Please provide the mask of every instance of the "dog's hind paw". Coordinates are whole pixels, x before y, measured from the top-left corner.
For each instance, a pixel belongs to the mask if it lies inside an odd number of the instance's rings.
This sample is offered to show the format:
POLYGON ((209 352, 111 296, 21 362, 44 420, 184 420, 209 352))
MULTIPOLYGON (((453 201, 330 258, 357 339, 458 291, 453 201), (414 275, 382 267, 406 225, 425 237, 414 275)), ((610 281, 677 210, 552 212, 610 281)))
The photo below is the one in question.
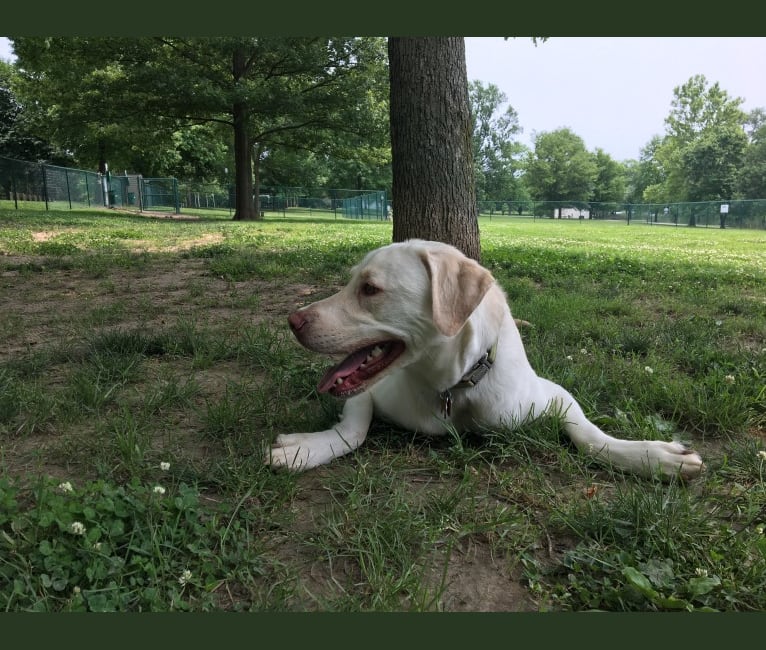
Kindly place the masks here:
POLYGON ((670 476, 676 476, 688 480, 698 477, 704 469, 704 464, 699 454, 681 442, 655 442, 650 455, 650 464, 660 470, 663 475, 670 476))

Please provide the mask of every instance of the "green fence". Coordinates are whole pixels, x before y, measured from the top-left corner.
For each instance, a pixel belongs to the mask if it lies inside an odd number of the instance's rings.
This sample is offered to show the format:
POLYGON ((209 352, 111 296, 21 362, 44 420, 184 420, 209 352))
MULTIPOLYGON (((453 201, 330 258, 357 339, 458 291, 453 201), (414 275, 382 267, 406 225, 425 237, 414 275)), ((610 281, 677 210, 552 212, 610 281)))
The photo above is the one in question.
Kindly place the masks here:
MULTIPOLYGON (((260 186, 259 191, 259 204, 261 211, 280 212, 286 217, 290 211, 327 214, 349 218, 384 219, 388 216, 386 191, 357 190, 338 188, 326 188, 291 186, 260 186)), ((236 194, 234 186, 224 187, 219 185, 186 183, 180 182, 178 186, 180 209, 203 210, 227 210, 233 213, 236 194)))
POLYGON ((17 160, 0 156, 0 201, 10 201, 15 209, 45 205, 45 209, 67 209, 91 207, 115 207, 125 209, 180 212, 180 200, 177 180, 173 178, 144 178, 139 175, 103 175, 96 172, 17 160))
POLYGON ((157 211, 172 211, 179 214, 181 210, 178 182, 175 178, 143 178, 139 177, 140 186, 140 206, 142 210, 157 211))
POLYGON ((43 164, 20 161, 0 156, 0 200, 12 202, 13 207, 17 209, 45 204, 46 209, 54 209, 90 207, 102 207, 106 206, 105 179, 98 173, 43 164))
MULTIPOLYGON (((174 178, 144 178, 139 175, 102 175, 95 172, 16 160, 0 156, 0 202, 9 202, 16 209, 45 205, 45 209, 59 209, 116 207, 125 209, 180 213, 184 210, 212 209, 233 211, 235 200, 234 187, 180 183, 174 178)), ((636 204, 615 202, 490 200, 478 202, 479 215, 485 217, 517 216, 545 219, 602 219, 661 226, 694 226, 698 227, 766 229, 766 199, 745 200, 636 204)), ((278 186, 272 187, 260 187, 259 197, 261 210, 281 212, 286 216, 290 210, 329 213, 347 218, 385 220, 391 218, 391 209, 385 191, 278 186)))
POLYGON ((344 199, 342 200, 343 217, 357 219, 370 219, 385 220, 390 218, 385 190, 366 193, 355 197, 344 199))
POLYGON ((766 229, 766 200, 762 199, 744 200, 665 203, 661 204, 643 204, 576 201, 479 201, 479 215, 491 218, 502 216, 518 216, 545 219, 588 219, 619 220, 628 223, 643 223, 651 225, 760 229, 766 229))

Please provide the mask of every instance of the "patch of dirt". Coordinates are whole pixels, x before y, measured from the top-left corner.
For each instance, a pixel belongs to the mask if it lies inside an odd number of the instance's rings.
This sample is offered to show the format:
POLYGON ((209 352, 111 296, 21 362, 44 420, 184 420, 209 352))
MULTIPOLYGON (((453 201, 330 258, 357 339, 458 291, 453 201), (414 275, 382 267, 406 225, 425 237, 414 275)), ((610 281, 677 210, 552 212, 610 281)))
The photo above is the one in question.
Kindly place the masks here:
POLYGON ((446 588, 441 599, 443 610, 453 612, 514 612, 537 611, 536 606, 522 582, 519 569, 512 570, 507 567, 503 559, 495 557, 487 544, 469 541, 464 548, 453 552, 447 571, 446 588))
POLYGON ((33 241, 38 242, 43 242, 48 241, 52 238, 56 236, 61 233, 54 231, 45 231, 41 232, 36 232, 32 233, 32 237, 33 241))

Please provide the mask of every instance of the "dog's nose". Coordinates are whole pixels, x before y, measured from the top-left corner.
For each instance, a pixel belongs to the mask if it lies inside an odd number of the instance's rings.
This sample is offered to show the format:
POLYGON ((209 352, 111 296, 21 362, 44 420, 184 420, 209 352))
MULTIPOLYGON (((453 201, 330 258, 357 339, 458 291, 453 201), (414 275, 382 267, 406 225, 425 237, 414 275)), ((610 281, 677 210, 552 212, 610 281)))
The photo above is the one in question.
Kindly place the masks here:
POLYGON ((306 318, 303 315, 300 311, 296 311, 291 314, 288 318, 288 320, 290 327, 293 332, 297 332, 301 330, 302 326, 303 328, 307 322, 306 318))

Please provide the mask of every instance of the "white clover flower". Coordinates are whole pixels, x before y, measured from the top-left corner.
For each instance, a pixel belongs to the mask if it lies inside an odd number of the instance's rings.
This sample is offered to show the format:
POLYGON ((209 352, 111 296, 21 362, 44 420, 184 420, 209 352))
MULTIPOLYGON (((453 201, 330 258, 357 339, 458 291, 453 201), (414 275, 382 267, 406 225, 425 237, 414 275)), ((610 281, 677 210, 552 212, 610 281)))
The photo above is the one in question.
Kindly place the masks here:
POLYGON ((71 532, 76 535, 84 535, 87 529, 82 523, 78 521, 73 521, 70 527, 71 532))
POLYGON ((573 360, 573 356, 571 355, 567 355, 566 358, 566 360, 571 361, 573 360))
POLYGON ((706 577, 708 576, 708 572, 706 569, 702 568, 696 568, 695 571, 696 575, 702 577, 706 577))
POLYGON ((81 589, 79 586, 75 586, 73 589, 73 593, 76 595, 81 593, 81 589))
POLYGON ((645 366, 644 370, 649 374, 653 374, 654 370, 649 366, 645 366))
POLYGON ((185 569, 182 573, 180 577, 178 579, 179 584, 182 586, 186 585, 191 579, 192 575, 192 574, 191 570, 185 569))
POLYGON ((724 378, 725 382, 729 384, 734 384, 735 382, 735 377, 732 375, 726 375, 724 378))
POLYGON ((587 356, 588 352, 586 348, 582 348, 581 350, 580 348, 580 353, 587 356))
POLYGON ((158 485, 153 488, 153 492, 156 494, 163 495, 166 493, 166 489, 163 487, 159 485, 158 485))
POLYGON ((93 549, 97 551, 100 551, 102 544, 101 542, 97 542, 93 544, 93 549))
POLYGON ((64 492, 73 492, 73 487, 71 483, 72 482, 67 481, 63 482, 58 485, 58 489, 64 492))
POLYGON ((755 531, 758 535, 763 535, 764 533, 764 524, 759 524, 761 525, 756 526, 755 531))
POLYGON ((762 450, 758 452, 758 454, 762 460, 766 460, 766 451, 764 450, 762 450))
POLYGON ((159 466, 162 471, 168 471, 170 468, 170 463, 168 462, 161 462, 159 466))

